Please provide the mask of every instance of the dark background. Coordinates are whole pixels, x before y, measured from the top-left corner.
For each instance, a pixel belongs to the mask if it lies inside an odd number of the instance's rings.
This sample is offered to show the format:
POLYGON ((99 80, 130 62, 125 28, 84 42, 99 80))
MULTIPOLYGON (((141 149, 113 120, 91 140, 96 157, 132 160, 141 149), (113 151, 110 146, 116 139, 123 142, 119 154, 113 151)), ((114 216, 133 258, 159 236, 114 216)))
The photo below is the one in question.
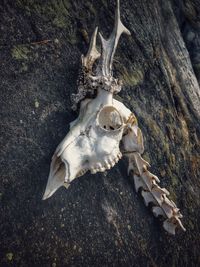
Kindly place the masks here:
POLYGON ((76 118, 77 114, 72 112, 70 97, 77 90, 76 81, 80 64, 80 55, 87 52, 89 39, 97 23, 106 38, 113 28, 115 1, 98 0, 51 0, 47 1, 27 0, 0 0, 0 9, 0 130, 0 266, 155 266, 159 267, 192 266, 200 266, 200 222, 199 141, 200 91, 198 83, 200 79, 200 1, 140 0, 131 0, 121 1, 122 20, 131 33, 131 37, 123 36, 120 42, 115 59, 115 75, 124 80, 124 87, 120 95, 122 102, 136 114, 145 139, 145 159, 149 160, 152 166, 151 171, 160 177, 162 186, 167 188, 184 216, 182 221, 188 232, 177 231, 176 237, 168 235, 163 229, 161 222, 153 217, 150 209, 146 208, 140 195, 135 193, 132 178, 127 176, 127 162, 123 160, 109 172, 93 175, 87 174, 73 182, 69 189, 61 188, 49 200, 41 201, 47 181, 51 157, 57 146, 69 130, 69 122, 76 118))

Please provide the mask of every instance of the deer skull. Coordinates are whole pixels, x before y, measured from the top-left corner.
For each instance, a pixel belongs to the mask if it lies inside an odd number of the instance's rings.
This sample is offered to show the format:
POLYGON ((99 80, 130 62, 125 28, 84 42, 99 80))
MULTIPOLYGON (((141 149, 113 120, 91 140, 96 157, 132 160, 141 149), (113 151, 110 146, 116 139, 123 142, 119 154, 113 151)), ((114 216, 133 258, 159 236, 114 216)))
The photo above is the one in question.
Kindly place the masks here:
POLYGON ((147 206, 150 202, 154 204, 153 212, 156 216, 161 215, 166 218, 163 225, 168 232, 174 234, 176 226, 180 226, 184 231, 185 229, 179 220, 182 216, 174 203, 167 198, 169 194, 167 190, 158 186, 159 179, 148 171, 149 164, 141 156, 144 150, 142 133, 138 126, 136 117, 124 104, 114 99, 112 95, 118 93, 121 89, 122 83, 118 79, 114 78, 112 72, 113 58, 120 37, 122 33, 130 34, 129 30, 123 25, 120 19, 119 0, 118 1, 115 16, 115 26, 110 38, 106 40, 100 35, 102 46, 102 51, 100 54, 96 47, 96 41, 98 29, 97 27, 93 34, 88 52, 86 56, 82 56, 82 73, 79 79, 78 86, 78 93, 72 96, 74 104, 73 107, 75 110, 80 102, 80 110, 78 118, 70 124, 70 131, 56 149, 52 159, 48 181, 43 199, 49 198, 59 187, 64 186, 68 188, 71 182, 76 178, 81 176, 88 171, 92 173, 103 172, 113 167, 123 155, 129 157, 129 172, 133 172, 134 179, 136 190, 142 187, 142 195, 147 206), (99 60, 97 68, 93 70, 94 63, 99 60), (93 96, 88 98, 88 94, 93 96))

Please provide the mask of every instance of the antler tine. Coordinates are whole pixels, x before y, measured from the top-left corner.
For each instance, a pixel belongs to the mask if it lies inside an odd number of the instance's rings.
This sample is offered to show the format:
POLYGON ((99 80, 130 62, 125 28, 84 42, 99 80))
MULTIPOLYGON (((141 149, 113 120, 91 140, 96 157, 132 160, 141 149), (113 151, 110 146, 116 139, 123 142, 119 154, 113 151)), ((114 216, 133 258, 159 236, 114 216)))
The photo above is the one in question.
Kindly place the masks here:
POLYGON ((112 76, 112 66, 114 54, 120 37, 122 33, 126 33, 126 34, 130 35, 130 31, 122 24, 120 17, 120 7, 119 0, 117 0, 117 5, 115 13, 115 23, 113 31, 110 36, 108 40, 105 40, 101 34, 100 32, 99 34, 101 39, 102 45, 102 58, 101 62, 102 72, 103 76, 112 76))
POLYGON ((94 63, 100 56, 100 54, 97 49, 96 46, 96 40, 98 29, 98 27, 96 27, 91 38, 89 49, 86 56, 83 56, 82 54, 82 65, 89 71, 91 71, 94 63))

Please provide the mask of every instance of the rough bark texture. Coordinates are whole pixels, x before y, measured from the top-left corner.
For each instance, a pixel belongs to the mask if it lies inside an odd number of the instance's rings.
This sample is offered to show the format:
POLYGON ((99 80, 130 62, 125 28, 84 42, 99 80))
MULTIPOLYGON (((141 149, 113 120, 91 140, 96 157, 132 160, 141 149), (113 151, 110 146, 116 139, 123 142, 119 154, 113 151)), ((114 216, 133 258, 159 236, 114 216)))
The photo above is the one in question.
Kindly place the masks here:
POLYGON ((169 190, 173 199, 184 215, 183 222, 188 232, 179 231, 175 237, 168 235, 162 228, 161 224, 144 205, 141 197, 134 192, 133 181, 127 175, 127 164, 124 160, 106 174, 87 175, 75 180, 68 190, 60 189, 53 197, 46 201, 41 200, 47 180, 51 157, 56 147, 69 129, 69 122, 77 117, 71 110, 70 95, 76 91, 76 82, 81 54, 86 52, 90 35, 97 24, 106 37, 113 27, 115 1, 101 0, 52 0, 48 1, 26 0, 0 0, 0 72, 1 76, 0 121, 1 141, 0 180, 0 266, 7 266, 171 266, 200 266, 200 221, 199 142, 200 92, 198 81, 200 82, 200 8, 198 0, 171 1, 167 0, 133 0, 121 1, 122 20, 132 33, 131 37, 122 37, 115 61, 116 74, 124 80, 124 88, 120 96, 124 102, 136 115, 145 138, 146 158, 152 165, 151 171, 161 178, 161 185, 169 190))

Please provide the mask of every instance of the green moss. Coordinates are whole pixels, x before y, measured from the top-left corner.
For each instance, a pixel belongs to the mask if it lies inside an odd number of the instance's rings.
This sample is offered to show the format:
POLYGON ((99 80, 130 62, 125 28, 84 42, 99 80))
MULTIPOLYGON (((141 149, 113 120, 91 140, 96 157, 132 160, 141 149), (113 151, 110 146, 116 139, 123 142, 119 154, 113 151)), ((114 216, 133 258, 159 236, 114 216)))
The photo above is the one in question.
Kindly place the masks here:
POLYGON ((143 82, 144 78, 144 75, 142 70, 140 69, 132 70, 128 70, 124 68, 124 69, 120 78, 121 79, 123 80, 124 84, 131 86, 135 86, 143 82))
POLYGON ((20 8, 24 9, 27 14, 31 16, 31 13, 36 13, 43 18, 50 18, 53 24, 57 27, 61 28, 65 28, 69 25, 70 19, 70 14, 69 10, 71 7, 70 1, 66 0, 61 1, 57 0, 51 0, 46 3, 39 2, 31 0, 17 0, 17 4, 20 8))
POLYGON ((177 201, 177 197, 174 186, 173 185, 169 185, 167 189, 170 193, 169 197, 168 198, 176 203, 177 201))
POLYGON ((160 129, 155 121, 151 119, 150 121, 150 125, 152 126, 150 126, 152 131, 155 136, 160 136, 161 129, 160 131, 160 129))
POLYGON ((26 46, 22 45, 17 45, 19 46, 14 46, 12 50, 11 51, 12 57, 16 59, 17 60, 28 60, 28 55, 30 52, 28 48, 26 46))
MULTIPOLYGON (((50 21, 53 26, 60 28, 65 30, 67 38, 67 41, 71 44, 75 44, 78 42, 77 37, 77 28, 75 23, 73 22, 75 18, 81 19, 85 19, 86 13, 81 14, 82 11, 81 11, 79 6, 75 2, 72 10, 71 2, 68 0, 51 0, 47 2, 40 2, 36 0, 35 1, 29 0, 31 1, 25 0, 17 0, 17 5, 25 11, 27 15, 31 16, 31 14, 35 13, 39 16, 40 16, 42 20, 47 20, 48 22, 50 21)), ((90 13, 96 15, 96 11, 94 7, 91 3, 86 2, 85 4, 90 13)))
POLYGON ((56 16, 53 21, 53 24, 58 27, 63 28, 67 28, 67 27, 69 24, 69 19, 70 21, 69 14, 70 4, 66 1, 55 1, 55 3, 54 1, 50 10, 49 8, 49 10, 51 14, 56 16))
POLYGON ((6 254, 6 257, 8 261, 12 261, 13 259, 13 253, 10 252, 6 254))
POLYGON ((56 17, 53 21, 53 24, 58 27, 62 28, 66 28, 66 22, 64 17, 58 17, 60 16, 56 17))
POLYGON ((146 124, 147 124, 149 129, 151 132, 151 136, 155 137, 153 138, 159 139, 160 143, 161 142, 165 141, 165 137, 159 126, 155 120, 154 120, 149 116, 147 117, 146 115, 145 120, 146 124))
POLYGON ((174 154, 172 154, 174 153, 170 154, 169 161, 170 159, 170 164, 171 168, 176 169, 176 159, 174 154))
POLYGON ((161 141, 163 141, 163 152, 167 154, 166 155, 169 159, 170 155, 170 151, 169 144, 166 140, 165 138, 161 141))
POLYGON ((179 183, 178 177, 173 173, 172 172, 171 168, 168 164, 168 166, 166 166, 166 177, 165 179, 169 180, 170 178, 170 181, 168 187, 169 188, 167 188, 170 193, 170 197, 169 198, 173 200, 175 203, 177 199, 176 192, 176 190, 175 190, 179 183))
POLYGON ((179 184, 178 177, 174 175, 172 175, 171 177, 171 181, 174 188, 175 187, 179 184))
POLYGON ((143 157, 146 161, 150 163, 150 157, 148 152, 145 152, 143 155, 143 157))

